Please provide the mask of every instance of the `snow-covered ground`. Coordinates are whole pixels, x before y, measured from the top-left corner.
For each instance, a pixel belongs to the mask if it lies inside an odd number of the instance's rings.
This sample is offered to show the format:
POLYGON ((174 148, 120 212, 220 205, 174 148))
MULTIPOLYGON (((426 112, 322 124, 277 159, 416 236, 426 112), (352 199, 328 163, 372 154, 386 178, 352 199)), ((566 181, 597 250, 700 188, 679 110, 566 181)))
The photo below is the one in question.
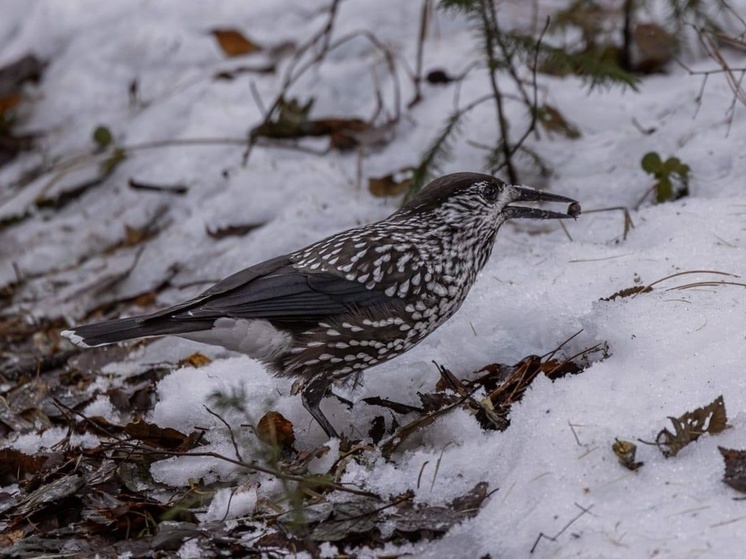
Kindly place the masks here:
MULTIPOLYGON (((611 355, 580 374, 553 381, 539 377, 511 414, 511 426, 504 432, 484 431, 467 411, 450 412, 407 442, 389 461, 375 455, 367 465, 351 463, 343 480, 383 495, 414 491, 418 502, 443 505, 485 480, 495 490, 476 517, 454 528, 440 540, 400 549, 419 557, 525 557, 541 532, 551 537, 589 507, 556 541, 539 541, 535 557, 735 557, 741 555, 746 514, 739 494, 721 482, 724 465, 717 447, 746 449, 746 291, 739 284, 669 290, 696 281, 743 281, 746 271, 746 118, 739 102, 732 123, 727 118, 734 96, 722 75, 711 75, 698 110, 701 79, 672 64, 666 73, 643 78, 638 91, 614 89, 590 94, 578 79, 538 76, 543 96, 582 132, 579 140, 543 135, 529 143, 554 168, 554 175, 539 186, 579 200, 585 210, 635 205, 652 184, 639 162, 647 151, 678 157, 691 167, 690 197, 656 206, 649 200, 630 214, 635 226, 624 240, 621 212, 588 213, 566 226, 569 237, 556 223, 505 225, 492 257, 460 313, 410 353, 369 371, 356 391, 354 412, 331 398, 322 405, 333 423, 354 438, 364 437, 379 410, 358 400, 375 395, 418 405, 417 392, 432 391, 438 376, 433 360, 462 377, 491 362, 514 363, 529 354, 545 354, 582 329, 563 350, 567 356, 604 341, 611 355), (616 438, 652 440, 672 417, 710 402, 723 394, 731 428, 716 436, 707 435, 668 460, 653 446, 638 445, 643 467, 634 473, 620 466, 610 447, 616 438), (618 291, 686 271, 703 272, 671 278, 638 297, 599 301, 618 291)), ((0 233, 0 286, 12 282, 18 273, 31 278, 16 297, 17 312, 76 320, 99 303, 148 292, 170 277, 174 287, 161 292, 157 307, 185 299, 232 272, 349 227, 382 219, 396 209, 399 200, 372 197, 366 179, 414 165, 453 110, 455 85, 423 85, 423 102, 406 111, 413 87, 403 68, 415 65, 420 2, 346 0, 341 2, 334 37, 366 28, 392 51, 399 74, 403 113, 393 140, 382 149, 320 155, 274 147, 256 147, 244 167, 239 145, 184 145, 132 152, 110 178, 58 212, 40 213, 0 233), (106 288, 105 282, 132 267, 139 247, 106 250, 152 221, 161 227, 126 278, 106 288), (186 195, 140 191, 127 187, 127 180, 189 187, 186 195), (216 240, 205 231, 246 224, 262 225, 247 235, 216 240)), ((142 0, 135 2, 4 0, 0 25, 0 67, 30 52, 49 62, 23 128, 43 132, 46 157, 63 159, 92 150, 91 133, 98 124, 108 126, 120 146, 192 138, 241 138, 264 117, 251 88, 268 104, 279 90, 288 57, 280 58, 277 74, 242 74, 230 81, 212 79, 216 72, 271 62, 268 52, 227 60, 209 30, 235 27, 268 49, 289 41, 300 45, 326 25, 328 1, 194 2, 142 0), (135 103, 128 92, 134 79, 138 85, 135 103)), ((215 359, 204 367, 178 369, 160 382, 152 423, 189 432, 196 426, 211 427, 210 448, 232 456, 232 445, 222 425, 202 408, 211 392, 243 386, 253 421, 274 408, 294 423, 300 449, 322 445, 326 438, 290 391, 291 381, 273 378, 255 361, 181 340, 163 339, 106 366, 103 383, 153 362, 175 362, 198 350, 215 359)), ((312 115, 369 118, 375 112, 379 87, 385 112, 395 113, 395 88, 381 52, 362 36, 331 52, 290 90, 290 96, 315 100, 312 115)), ((476 44, 468 23, 458 15, 436 12, 424 51, 424 67, 458 74, 474 60, 476 44)), ((9 186, 38 160, 29 154, 0 172, 0 219, 25 213, 36 198, 65 190, 97 175, 96 165, 81 166, 51 184, 48 175, 19 190, 9 186)), ((445 172, 482 169, 484 153, 469 143, 491 144, 497 136, 492 104, 483 105, 469 115, 445 172)), ((195 478, 231 478, 233 466, 204 459, 178 458, 155 464, 155 480, 180 486, 195 478)), ((531 3, 516 0, 499 5, 503 25, 526 25, 532 14, 531 3)), ((490 92, 485 71, 472 71, 461 84, 460 105, 490 92)), ((29 452, 65 436, 61 429, 6 442, 29 452)), ((85 413, 118 419, 113 407, 101 396, 85 413)), ((713 69, 715 64, 693 48, 685 56, 694 70, 713 69)), ((508 103, 509 118, 518 131, 527 116, 517 103, 508 103)), ((250 512, 257 495, 240 501, 234 515, 250 512)), ((725 51, 734 67, 746 66, 744 55, 725 51)), ((223 518, 225 501, 216 500, 210 518, 223 518)), ((259 492, 277 488, 265 478, 259 492)), ((324 149, 324 139, 305 144, 324 149)), ((561 3, 541 6, 547 14, 561 3)))

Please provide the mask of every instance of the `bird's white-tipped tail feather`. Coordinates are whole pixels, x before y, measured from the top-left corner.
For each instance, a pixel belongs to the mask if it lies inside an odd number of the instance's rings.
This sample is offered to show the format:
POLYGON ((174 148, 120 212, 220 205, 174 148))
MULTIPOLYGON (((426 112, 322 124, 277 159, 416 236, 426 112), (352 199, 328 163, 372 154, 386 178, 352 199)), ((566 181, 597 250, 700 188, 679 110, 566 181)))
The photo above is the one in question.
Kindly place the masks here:
POLYGON ((213 320, 176 321, 170 320, 170 317, 156 317, 143 316, 137 317, 124 318, 79 326, 66 330, 61 334, 74 344, 81 347, 96 347, 141 338, 168 335, 174 335, 206 329, 212 326, 213 320))
POLYGON ((65 330, 60 333, 60 335, 68 340, 75 345, 83 348, 87 348, 94 347, 86 343, 80 335, 76 334, 75 330, 65 330))

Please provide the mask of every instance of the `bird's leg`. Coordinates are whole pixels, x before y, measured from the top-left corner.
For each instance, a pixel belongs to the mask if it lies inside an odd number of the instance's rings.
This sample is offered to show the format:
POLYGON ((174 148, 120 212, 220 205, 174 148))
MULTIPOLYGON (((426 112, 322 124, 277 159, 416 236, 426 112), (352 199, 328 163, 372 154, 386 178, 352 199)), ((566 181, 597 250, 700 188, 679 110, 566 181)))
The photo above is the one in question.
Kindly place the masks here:
POLYGON ((328 391, 334 379, 327 375, 320 375, 311 379, 304 387, 302 391, 302 402, 304 406, 330 438, 340 438, 338 433, 325 416, 320 409, 320 402, 328 391))

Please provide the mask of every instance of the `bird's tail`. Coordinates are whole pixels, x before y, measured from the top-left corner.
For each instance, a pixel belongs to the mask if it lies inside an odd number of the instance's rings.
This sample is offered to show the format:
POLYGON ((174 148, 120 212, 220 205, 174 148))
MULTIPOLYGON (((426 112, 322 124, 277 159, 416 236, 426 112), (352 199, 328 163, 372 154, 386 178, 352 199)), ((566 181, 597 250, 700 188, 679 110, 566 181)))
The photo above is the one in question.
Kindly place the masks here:
POLYGON ((180 321, 161 316, 151 318, 147 316, 134 317, 119 319, 75 327, 69 330, 62 331, 61 335, 80 347, 95 347, 139 338, 169 335, 176 335, 199 331, 210 328, 214 321, 208 320, 198 320, 180 321))

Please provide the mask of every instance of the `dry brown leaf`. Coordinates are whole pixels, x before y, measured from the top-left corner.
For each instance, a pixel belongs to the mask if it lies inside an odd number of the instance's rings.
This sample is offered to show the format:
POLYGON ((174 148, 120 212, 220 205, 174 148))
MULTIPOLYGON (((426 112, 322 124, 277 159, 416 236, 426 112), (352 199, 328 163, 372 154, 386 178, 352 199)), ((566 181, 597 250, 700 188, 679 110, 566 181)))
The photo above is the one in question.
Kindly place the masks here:
POLYGON ((19 104, 21 100, 21 96, 18 94, 10 94, 5 96, 0 97, 0 118, 5 112, 15 108, 19 104))
POLYGON ((454 499, 445 506, 433 506, 418 504, 413 504, 411 500, 404 500, 401 504, 387 520, 392 522, 397 531, 408 533, 444 533, 453 526, 477 515, 483 503, 489 495, 487 482, 478 482, 469 492, 454 499))
POLYGON ((570 139, 575 139, 580 138, 581 134, 577 127, 570 123, 559 110, 552 106, 544 104, 537 109, 537 117, 539 122, 548 133, 558 133, 570 139))
POLYGON ((185 451, 192 448, 201 435, 198 433, 193 433, 188 436, 172 428, 162 428, 154 424, 142 420, 138 420, 127 424, 124 428, 124 432, 129 436, 156 448, 185 451))
POLYGON ((206 226, 205 230, 209 237, 218 240, 228 237, 235 236, 241 237, 263 226, 265 223, 247 223, 249 224, 228 225, 211 229, 206 226))
POLYGON ((313 97, 303 104, 296 99, 292 98, 287 100, 281 99, 273 118, 253 128, 251 132, 251 138, 288 139, 296 139, 307 137, 329 136, 331 147, 340 150, 347 150, 356 147, 360 142, 359 137, 372 129, 370 123, 358 118, 343 118, 333 117, 311 120, 309 117, 314 101, 313 97))
POLYGON ((263 416, 259 421, 257 425, 256 432, 260 440, 269 445, 277 448, 286 449, 291 449, 295 441, 295 437, 293 424, 277 411, 270 411, 263 416))
POLYGON ((632 471, 636 471, 645 463, 636 461, 636 453, 637 447, 635 444, 628 441, 616 439, 612 446, 612 450, 618 459, 620 464, 632 471))
POLYGON ((446 84, 450 83, 456 79, 450 76, 445 70, 440 69, 430 70, 426 76, 426 81, 431 84, 437 85, 446 84))
POLYGON ((682 448, 695 441, 704 433, 715 434, 722 432, 727 427, 727 417, 723 397, 720 396, 706 406, 698 408, 677 418, 669 417, 674 427, 673 433, 666 429, 661 430, 656 438, 656 443, 665 457, 674 457, 682 448))
POLYGON ((380 177, 373 177, 369 178, 368 183, 369 191, 375 196, 381 197, 390 196, 396 196, 405 192, 411 185, 411 176, 403 177, 397 177, 398 174, 391 174, 380 177))
POLYGON ((635 69, 640 72, 645 73, 659 72, 668 63, 672 61, 676 53, 676 40, 669 32, 659 25, 652 23, 644 23, 636 26, 633 33, 633 39, 638 51, 638 59, 635 63, 635 69))
POLYGON ((7 485, 21 481, 29 474, 34 474, 38 472, 47 460, 47 456, 42 454, 38 454, 34 456, 28 455, 18 450, 10 448, 4 448, 0 450, 0 484, 7 485))
POLYGON ((219 45, 224 54, 229 57, 236 57, 250 54, 263 50, 260 46, 245 37, 241 32, 234 29, 213 29, 211 32, 218 42, 219 45))
POLYGON ((178 364, 181 366, 188 366, 196 368, 204 366, 212 362, 212 360, 200 352, 196 352, 179 361, 178 364))
POLYGON ((739 492, 746 493, 746 451, 741 450, 727 449, 723 447, 718 448, 725 462, 725 472, 722 481, 739 492))

